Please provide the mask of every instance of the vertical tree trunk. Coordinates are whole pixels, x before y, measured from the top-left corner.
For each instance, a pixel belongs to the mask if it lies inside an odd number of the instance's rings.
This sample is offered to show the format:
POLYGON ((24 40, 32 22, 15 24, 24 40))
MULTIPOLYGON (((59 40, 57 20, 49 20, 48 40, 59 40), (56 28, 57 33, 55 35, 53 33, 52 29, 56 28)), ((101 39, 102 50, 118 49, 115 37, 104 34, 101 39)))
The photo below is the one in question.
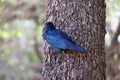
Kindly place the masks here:
POLYGON ((104 44, 105 30, 105 17, 106 19, 105 12, 105 5, 104 0, 49 0, 48 7, 49 8, 46 16, 46 20, 48 20, 50 17, 54 23, 56 26, 56 27, 61 29, 65 32, 79 45, 85 46, 87 50, 87 52, 85 53, 78 54, 74 52, 70 51, 68 51, 64 53, 58 53, 53 50, 47 45, 45 45, 44 65, 43 75, 43 79, 46 80, 104 80, 106 79, 105 74, 105 67, 106 69, 105 60, 104 44))

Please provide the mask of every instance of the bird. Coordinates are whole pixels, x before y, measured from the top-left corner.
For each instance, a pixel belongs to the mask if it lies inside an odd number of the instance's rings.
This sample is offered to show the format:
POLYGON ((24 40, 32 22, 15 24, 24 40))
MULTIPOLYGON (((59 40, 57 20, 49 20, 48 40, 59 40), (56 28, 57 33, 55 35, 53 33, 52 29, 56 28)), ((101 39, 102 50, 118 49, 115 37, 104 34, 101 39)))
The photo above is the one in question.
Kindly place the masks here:
POLYGON ((60 29, 56 29, 54 24, 52 23, 54 22, 46 22, 43 30, 43 38, 55 51, 60 52, 64 51, 65 50, 71 50, 78 53, 86 51, 85 50, 85 48, 81 46, 79 46, 70 38, 72 37, 70 37, 64 32, 60 29))

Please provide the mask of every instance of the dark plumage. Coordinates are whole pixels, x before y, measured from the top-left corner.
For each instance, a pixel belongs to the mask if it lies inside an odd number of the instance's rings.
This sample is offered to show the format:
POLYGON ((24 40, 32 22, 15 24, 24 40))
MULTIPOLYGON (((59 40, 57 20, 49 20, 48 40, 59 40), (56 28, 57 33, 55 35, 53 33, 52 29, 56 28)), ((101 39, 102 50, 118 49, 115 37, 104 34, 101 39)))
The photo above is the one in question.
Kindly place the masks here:
POLYGON ((53 23, 52 22, 48 22, 46 23, 45 24, 45 25, 43 33, 43 37, 52 48, 59 52, 61 52, 63 50, 69 49, 74 51, 77 52, 81 52, 85 51, 85 48, 80 46, 76 45, 74 41, 73 43, 73 40, 66 34, 59 29, 56 29, 53 23))

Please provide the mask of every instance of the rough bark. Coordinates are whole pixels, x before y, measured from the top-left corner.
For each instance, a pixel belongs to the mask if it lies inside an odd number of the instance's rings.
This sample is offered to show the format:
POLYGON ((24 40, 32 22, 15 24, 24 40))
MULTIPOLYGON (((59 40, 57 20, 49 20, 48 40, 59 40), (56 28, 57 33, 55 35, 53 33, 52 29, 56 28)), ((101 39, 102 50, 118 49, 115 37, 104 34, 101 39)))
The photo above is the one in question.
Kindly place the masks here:
POLYGON ((106 79, 105 74, 105 67, 106 69, 105 60, 104 42, 105 32, 105 17, 106 19, 105 12, 105 5, 104 0, 60 0, 49 0, 48 7, 47 15, 46 16, 46 20, 48 20, 51 18, 54 23, 56 26, 56 27, 61 29, 65 32, 79 45, 85 46, 87 50, 87 52, 85 53, 80 53, 78 54, 72 51, 62 52, 64 53, 58 53, 56 52, 48 46, 48 44, 45 45, 45 49, 44 62, 43 77, 41 77, 45 80, 104 80, 106 79))

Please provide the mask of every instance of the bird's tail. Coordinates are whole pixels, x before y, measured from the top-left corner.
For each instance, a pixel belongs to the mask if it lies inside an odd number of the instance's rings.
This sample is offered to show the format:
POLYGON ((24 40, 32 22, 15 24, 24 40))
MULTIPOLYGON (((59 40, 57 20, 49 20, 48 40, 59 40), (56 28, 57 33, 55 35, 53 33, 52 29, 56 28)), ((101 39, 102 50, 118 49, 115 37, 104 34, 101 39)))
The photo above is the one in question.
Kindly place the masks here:
POLYGON ((75 44, 71 44, 71 46, 69 46, 71 50, 72 50, 79 53, 82 52, 86 51, 85 50, 85 48, 81 46, 79 46, 75 44))

